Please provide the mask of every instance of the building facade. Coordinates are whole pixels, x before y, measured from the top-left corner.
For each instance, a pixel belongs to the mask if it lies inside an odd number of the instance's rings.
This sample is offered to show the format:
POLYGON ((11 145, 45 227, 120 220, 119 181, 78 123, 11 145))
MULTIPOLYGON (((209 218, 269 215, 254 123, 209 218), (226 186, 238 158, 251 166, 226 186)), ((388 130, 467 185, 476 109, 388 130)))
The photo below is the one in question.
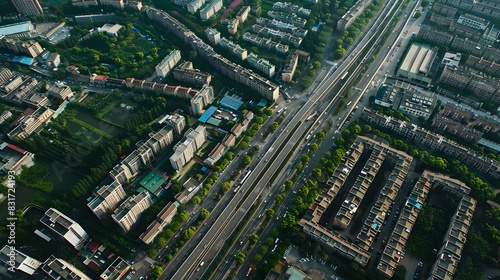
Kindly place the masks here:
POLYGON ((32 16, 36 15, 43 14, 43 10, 38 0, 12 0, 12 3, 18 12, 26 16, 32 16))
POLYGON ((146 191, 144 191, 130 197, 122 203, 120 205, 112 214, 112 219, 127 233, 138 220, 143 212, 149 208, 152 204, 152 202, 149 193, 146 191))
POLYGON ((87 205, 92 212, 100 219, 104 218, 108 214, 115 210, 120 202, 127 196, 121 184, 115 181, 114 180, 111 184, 100 187, 93 195, 92 199, 87 205))
POLYGON ((164 78, 168 75, 171 70, 173 70, 176 65, 181 59, 181 52, 178 50, 174 50, 161 61, 155 68, 156 73, 158 77, 163 78, 164 78))

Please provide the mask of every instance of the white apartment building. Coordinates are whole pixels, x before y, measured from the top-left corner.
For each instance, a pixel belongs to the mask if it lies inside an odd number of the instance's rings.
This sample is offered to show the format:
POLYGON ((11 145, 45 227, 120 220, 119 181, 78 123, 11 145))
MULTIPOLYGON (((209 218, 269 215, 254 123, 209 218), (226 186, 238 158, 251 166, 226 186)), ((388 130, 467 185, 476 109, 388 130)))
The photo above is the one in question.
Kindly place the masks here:
POLYGON ((200 91, 195 94, 190 100, 192 113, 196 115, 201 115, 205 112, 204 108, 213 102, 214 98, 213 88, 212 87, 205 84, 200 91))
POLYGON ((206 7, 201 10, 200 11, 200 15, 201 19, 206 20, 208 19, 217 13, 223 6, 223 1, 221 0, 213 0, 213 1, 209 3, 206 7))
POLYGON ((109 213, 114 210, 115 210, 118 205, 126 196, 126 194, 121 184, 114 180, 111 184, 102 186, 93 194, 93 198, 87 205, 92 212, 100 219, 104 217, 109 213))
POLYGON ((189 129, 181 141, 177 143, 174 147, 175 152, 170 158, 170 162, 173 168, 178 171, 181 170, 184 165, 191 160, 194 156, 195 151, 199 149, 206 142, 207 134, 206 127, 201 125, 194 130, 189 129))
POLYGON ((181 52, 178 50, 174 50, 161 61, 155 68, 156 73, 158 77, 163 78, 165 78, 171 70, 173 70, 177 63, 180 61, 181 57, 181 52))
POLYGON ((143 212, 147 209, 152 205, 152 201, 148 192, 144 191, 130 197, 125 201, 116 209, 112 215, 113 220, 127 233, 131 228, 138 220, 143 212))

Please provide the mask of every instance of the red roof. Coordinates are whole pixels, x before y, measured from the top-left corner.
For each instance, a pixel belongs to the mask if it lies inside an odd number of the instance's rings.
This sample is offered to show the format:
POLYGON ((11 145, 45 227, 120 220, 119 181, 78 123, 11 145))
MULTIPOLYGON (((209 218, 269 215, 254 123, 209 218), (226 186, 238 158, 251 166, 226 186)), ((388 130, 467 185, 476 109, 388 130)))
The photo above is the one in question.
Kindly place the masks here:
POLYGON ((107 76, 101 75, 96 75, 95 77, 94 75, 94 80, 106 80, 110 77, 107 76))
POLYGON ((96 252, 101 245, 98 242, 94 241, 90 243, 88 247, 88 249, 92 252, 96 252))
POLYGON ((87 267, 88 267, 93 271, 98 271, 96 270, 100 267, 99 266, 95 261, 91 260, 87 265, 87 267))
POLYGON ((12 144, 8 144, 7 147, 13 150, 22 154, 25 154, 26 152, 26 151, 12 144))

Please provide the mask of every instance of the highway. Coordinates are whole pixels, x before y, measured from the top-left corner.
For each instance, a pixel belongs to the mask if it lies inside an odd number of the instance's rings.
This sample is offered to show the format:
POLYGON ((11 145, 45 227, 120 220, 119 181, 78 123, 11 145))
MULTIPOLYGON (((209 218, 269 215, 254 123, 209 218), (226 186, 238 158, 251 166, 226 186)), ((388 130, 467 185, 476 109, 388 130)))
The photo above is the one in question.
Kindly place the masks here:
POLYGON ((218 216, 214 215, 188 243, 196 244, 187 257, 182 251, 170 262, 169 267, 160 279, 194 279, 201 278, 206 268, 217 254, 226 240, 241 221, 242 218, 255 202, 257 202, 257 211, 254 218, 272 199, 265 200, 268 191, 266 187, 280 166, 286 159, 296 143, 300 142, 311 129, 317 129, 320 121, 325 117, 327 112, 331 111, 338 100, 338 94, 335 99, 329 96, 332 91, 337 88, 342 73, 349 71, 353 74, 342 84, 347 85, 355 79, 364 68, 365 57, 370 57, 374 51, 377 41, 371 41, 379 38, 376 31, 380 29, 385 18, 395 8, 399 1, 389 1, 366 34, 354 48, 350 56, 338 65, 336 69, 332 69, 319 77, 320 81, 315 90, 295 114, 289 114, 283 123, 284 128, 277 131, 269 142, 273 146, 260 150, 264 152, 258 163, 254 168, 250 176, 237 194, 228 193, 225 197, 234 196, 227 205, 221 204, 224 209, 218 216), (317 110, 317 107, 325 107, 325 111, 321 113, 316 121, 304 121, 307 117, 317 110), (366 50, 371 52, 361 59, 361 54, 366 50), (326 101, 330 102, 325 106, 326 101), (361 63, 357 62, 362 59, 361 63))

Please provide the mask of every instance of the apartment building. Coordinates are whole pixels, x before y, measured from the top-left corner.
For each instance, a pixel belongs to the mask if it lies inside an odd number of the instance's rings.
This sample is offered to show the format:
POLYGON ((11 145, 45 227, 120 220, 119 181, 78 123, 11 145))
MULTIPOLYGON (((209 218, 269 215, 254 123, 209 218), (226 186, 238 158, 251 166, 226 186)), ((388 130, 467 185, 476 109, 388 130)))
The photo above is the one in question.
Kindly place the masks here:
POLYGON ((119 182, 113 181, 112 183, 99 187, 93 194, 90 201, 87 205, 92 212, 100 219, 104 218, 106 216, 116 209, 118 205, 126 196, 126 194, 122 186, 119 182))
POLYGON ((205 84, 200 91, 195 94, 190 100, 192 113, 197 115, 201 115, 205 112, 204 108, 209 105, 214 101, 214 97, 213 88, 205 84))
POLYGON ((182 192, 178 193, 175 197, 176 201, 182 204, 185 204, 189 202, 203 186, 203 184, 199 182, 192 178, 190 178, 184 183, 183 187, 185 188, 182 192))
POLYGON ((173 74, 175 79, 179 81, 184 82, 195 85, 200 85, 209 84, 211 80, 212 76, 208 73, 193 68, 192 62, 188 61, 183 61, 178 67, 174 69, 173 74))
POLYGON ((180 133, 184 129, 185 123, 185 118, 180 115, 175 115, 175 117, 171 119, 172 126, 171 127, 170 122, 166 122, 166 126, 155 132, 148 133, 149 139, 144 142, 140 142, 136 144, 137 148, 140 148, 141 145, 149 147, 155 156, 160 155, 173 141, 173 134, 172 127, 176 132, 178 128, 180 133))
POLYGON ((50 120, 54 113, 50 108, 46 107, 40 107, 31 114, 24 116, 19 120, 18 125, 14 129, 9 132, 7 136, 11 139, 17 138, 24 139, 26 138, 34 132, 41 130, 46 123, 50 120))
POLYGON ((263 26, 273 28, 281 31, 288 32, 295 36, 303 38, 307 35, 308 30, 294 26, 294 25, 287 23, 274 19, 270 20, 270 19, 260 17, 256 19, 256 23, 263 26))
POLYGON ((291 82, 295 72, 298 63, 298 59, 299 57, 297 53, 292 53, 287 56, 287 57, 285 61, 285 65, 284 65, 282 73, 281 78, 283 82, 291 82))
POLYGON ((212 28, 207 28, 204 32, 207 38, 213 45, 217 45, 221 39, 221 36, 219 31, 216 30, 218 29, 212 28))
POLYGON ((221 0, 212 0, 210 3, 201 10, 200 11, 200 17, 202 20, 206 20, 210 18, 218 12, 220 11, 220 10, 223 6, 223 1, 221 0))
POLYGON ((500 64, 496 63, 495 61, 491 61, 483 58, 484 57, 477 57, 473 55, 470 55, 467 59, 467 60, 464 64, 465 67, 469 67, 476 70, 486 73, 490 75, 500 76, 500 64))
POLYGON ((209 154, 207 158, 208 159, 205 159, 204 163, 213 166, 218 160, 222 158, 226 151, 226 146, 220 143, 218 143, 209 154))
MULTIPOLYGON (((159 123, 164 123, 169 127, 173 129, 175 133, 176 134, 180 135, 184 129, 186 124, 186 122, 185 117, 179 114, 174 114, 176 115, 167 115, 160 120, 159 123)), ((173 137, 172 139, 169 144, 173 141, 173 137)))
POLYGON ((244 23, 247 19, 251 9, 250 10, 250 6, 243 6, 238 12, 236 15, 236 19, 240 22, 238 23, 244 23))
POLYGON ((10 111, 7 110, 3 111, 0 115, 0 124, 12 117, 12 113, 10 111))
POLYGON ((480 40, 484 33, 484 31, 471 27, 464 25, 458 23, 458 20, 454 20, 450 25, 449 30, 450 33, 472 40, 476 42, 480 40))
POLYGON ((174 202, 169 202, 160 212, 157 216, 155 220, 147 227, 146 231, 141 234, 139 238, 142 241, 146 244, 151 243, 162 230, 166 226, 172 222, 174 216, 177 212, 177 208, 179 207, 180 203, 176 201, 174 202))
POLYGON ((199 9, 201 8, 201 7, 205 2, 205 0, 192 0, 187 4, 187 8, 189 12, 194 13, 199 9))
POLYGON ((299 47, 302 42, 302 38, 287 32, 269 28, 258 24, 253 24, 252 29, 257 35, 262 36, 269 36, 272 38, 276 38, 280 40, 280 41, 284 41, 289 43, 296 47, 299 47))
MULTIPOLYGON (((150 82, 145 80, 141 80, 133 78, 125 78, 124 83, 127 88, 138 89, 157 93, 169 96, 172 96, 185 99, 189 99, 192 95, 195 90, 191 87, 187 87, 171 85, 163 84, 164 83, 150 82)), ((109 80, 107 83, 109 84, 109 80)))
POLYGON ((272 8, 273 10, 288 13, 294 13, 298 15, 300 17, 307 17, 310 15, 311 11, 310 9, 306 9, 297 5, 292 4, 287 2, 278 2, 274 3, 272 8))
POLYGON ((307 22, 307 20, 298 16, 294 13, 289 13, 274 11, 273 12, 272 10, 267 13, 268 17, 287 23, 288 23, 300 28, 305 28, 305 26, 307 22))
POLYGON ((166 147, 172 143, 173 139, 173 131, 166 126, 159 130, 160 131, 150 133, 149 139, 145 141, 141 141, 136 144, 137 148, 131 153, 120 163, 115 166, 110 172, 110 176, 119 183, 123 183, 127 182, 137 175, 138 175, 141 167, 149 164, 154 160, 155 156, 158 156, 166 147))
POLYGON ((377 266, 377 271, 389 278, 393 276, 397 266, 404 256, 405 254, 405 247, 417 218, 419 213, 432 186, 432 182, 428 176, 427 171, 424 171, 415 185, 412 189, 411 193, 406 200, 405 204, 401 210, 395 226, 383 250, 377 266))
POLYGON ((173 70, 176 65, 181 59, 181 52, 178 50, 173 50, 170 54, 165 57, 156 67, 155 65, 155 70, 158 77, 163 78, 164 78, 168 75, 171 70, 173 70))
POLYGON ((286 54, 289 50, 289 46, 271 40, 267 38, 262 38, 258 36, 252 34, 248 32, 245 32, 242 36, 243 40, 249 42, 258 47, 266 49, 271 51, 275 51, 280 54, 286 54))
POLYGON ((430 274, 432 279, 443 280, 453 279, 459 263, 461 259, 461 255, 465 246, 467 235, 472 222, 472 218, 477 204, 477 201, 465 194, 460 201, 455 214, 452 219, 446 235, 442 243, 444 245, 438 250, 437 254, 438 258, 431 268, 431 272, 430 274))
POLYGON ((142 2, 138 1, 127 1, 125 5, 126 5, 126 7, 136 10, 140 11, 141 10, 143 5, 142 6, 142 2))
POLYGON ((107 5, 112 6, 119 9, 123 9, 125 5, 124 4, 123 0, 100 0, 101 5, 107 5))
POLYGON ((346 154, 342 158, 339 165, 327 182, 327 186, 305 213, 304 217, 300 220, 299 224, 304 232, 312 238, 316 240, 329 249, 334 251, 349 259, 354 261, 364 266, 367 264, 371 256, 369 252, 365 250, 338 232, 330 230, 319 223, 323 215, 334 200, 346 181, 347 177, 361 156, 364 150, 364 141, 355 141, 346 154))
POLYGON ((67 100, 73 96, 73 92, 70 87, 61 82, 56 82, 51 86, 47 92, 49 96, 51 96, 57 99, 63 100, 67 100))
POLYGON ((439 13, 440 14, 444 16, 454 18, 458 10, 455 8, 444 5, 439 3, 435 3, 432 7, 433 12, 439 13))
POLYGON ((243 60, 247 59, 247 57, 248 53, 246 49, 242 48, 241 46, 230 41, 224 37, 222 37, 219 41, 218 45, 220 46, 224 49, 230 51, 230 52, 241 60, 243 60))
POLYGON ((4 263, 6 267, 14 267, 17 271, 21 271, 29 275, 33 275, 38 268, 42 265, 42 262, 30 257, 23 253, 15 249, 11 251, 11 246, 5 245, 0 251, 0 262, 4 263))
POLYGON ((226 20, 225 22, 222 23, 225 24, 227 27, 227 31, 228 29, 229 34, 233 34, 237 33, 238 29, 239 23, 238 19, 234 19, 230 20, 226 20))
POLYGON ((201 148, 206 141, 207 135, 206 127, 201 125, 194 130, 190 129, 186 132, 184 136, 174 147, 174 154, 170 158, 170 162, 173 168, 178 171, 182 169, 183 166, 193 158, 196 151, 201 148))
POLYGON ((487 28, 490 23, 491 22, 483 18, 475 16, 471 14, 466 13, 461 15, 460 15, 458 19, 457 18, 457 23, 472 28, 483 31, 487 28))
POLYGON ((47 59, 47 64, 49 67, 56 68, 58 67, 61 61, 60 60, 60 55, 56 52, 54 52, 50 54, 50 55, 47 59))
POLYGON ((90 280, 92 279, 74 266, 68 262, 62 259, 57 258, 52 255, 41 265, 41 270, 45 272, 50 278, 57 280, 90 280))
POLYGON ((56 209, 54 208, 49 208, 44 214, 40 220, 40 222, 60 237, 70 243, 76 250, 80 250, 85 244, 89 240, 89 236, 81 226, 77 223, 56 209))
POLYGON ((117 207, 111 216, 114 221, 127 233, 138 220, 144 211, 148 209, 152 205, 152 201, 148 192, 147 191, 143 191, 135 195, 131 196, 117 207))
POLYGON ((382 127, 391 130, 405 138, 410 142, 425 146, 433 150, 435 150, 458 160, 471 169, 494 178, 500 178, 500 162, 487 158, 476 152, 442 136, 421 128, 414 124, 409 124, 394 118, 380 114, 372 110, 365 108, 362 109, 361 119, 373 125, 382 127))
POLYGON ((234 80, 247 86, 258 94, 269 100, 276 100, 279 95, 279 86, 243 67, 228 60, 214 51, 212 47, 205 43, 184 25, 174 18, 162 11, 152 8, 148 8, 147 13, 148 17, 154 21, 159 23, 192 48, 197 51, 200 56, 204 59, 212 66, 226 76, 234 80))
POLYGON ((472 2, 475 4, 471 7, 471 12, 475 12, 476 13, 494 18, 496 18, 500 17, 500 5, 497 1, 493 0, 480 0, 472 2))
POLYGON ((429 41, 429 42, 448 46, 450 45, 453 39, 453 35, 449 34, 449 33, 441 31, 437 29, 426 25, 422 25, 418 33, 417 38, 421 38, 421 39, 429 41))
POLYGON ((268 77, 270 78, 274 76, 275 72, 275 66, 268 61, 264 59, 260 58, 255 54, 254 53, 250 53, 247 58, 247 62, 254 68, 259 71, 263 73, 268 77))
POLYGON ((100 280, 118 280, 123 279, 123 278, 132 267, 130 264, 120 257, 117 257, 100 275, 100 280))
POLYGON ((71 0, 71 4, 74 6, 80 7, 87 8, 91 6, 97 6, 98 4, 97 0, 71 0))
POLYGON ((18 13, 23 15, 26 16, 33 16, 41 14, 43 14, 43 10, 38 0, 12 0, 12 3, 18 12, 18 13))
POLYGON ((0 35, 0 47, 2 47, 12 51, 12 52, 26 55, 34 58, 41 54, 43 50, 39 43, 34 40, 22 41, 16 38, 10 38, 0 35))
POLYGON ((467 68, 459 67, 452 67, 446 66, 443 70, 438 82, 445 84, 461 89, 465 89, 481 99, 488 100, 500 100, 500 81, 480 74, 473 70, 467 68))

